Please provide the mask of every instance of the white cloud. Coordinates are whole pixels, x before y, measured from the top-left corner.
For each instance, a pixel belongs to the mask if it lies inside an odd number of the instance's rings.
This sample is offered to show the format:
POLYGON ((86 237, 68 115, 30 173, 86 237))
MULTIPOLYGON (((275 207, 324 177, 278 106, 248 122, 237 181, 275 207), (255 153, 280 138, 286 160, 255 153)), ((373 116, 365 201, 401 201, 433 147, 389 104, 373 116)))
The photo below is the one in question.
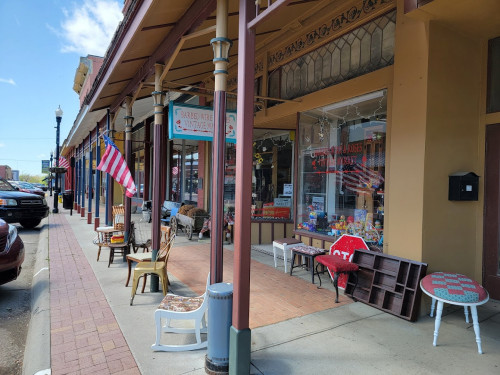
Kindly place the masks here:
POLYGON ((1 143, 0 144, 0 148, 5 146, 5 144, 1 143))
POLYGON ((0 82, 3 83, 5 83, 10 84, 15 86, 16 85, 15 81, 11 78, 7 79, 3 78, 0 78, 0 82))
POLYGON ((61 31, 57 32, 64 40, 64 44, 62 48, 62 52, 73 52, 83 56, 90 55, 104 56, 110 42, 119 23, 123 17, 120 4, 117 0, 87 0, 75 4, 72 10, 63 9, 64 15, 64 20, 61 25, 61 31))

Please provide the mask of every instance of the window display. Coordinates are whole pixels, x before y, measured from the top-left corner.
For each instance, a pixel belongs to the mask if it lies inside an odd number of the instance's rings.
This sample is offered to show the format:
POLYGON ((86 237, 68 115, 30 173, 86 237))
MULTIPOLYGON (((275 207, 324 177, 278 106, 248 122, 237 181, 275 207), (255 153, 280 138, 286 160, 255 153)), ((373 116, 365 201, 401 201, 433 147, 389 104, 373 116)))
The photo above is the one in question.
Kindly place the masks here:
MULTIPOLYGON (((293 146, 294 132, 285 130, 254 129, 252 188, 252 219, 269 221, 278 220, 291 220, 293 213, 293 189, 292 185, 293 157, 293 146)), ((225 211, 234 211, 236 144, 227 143, 226 148, 226 162, 224 196, 225 211)))
POLYGON ((254 151, 253 158, 252 193, 252 218, 264 220, 291 220, 293 202, 292 195, 293 145, 292 141, 294 132, 275 130, 255 130, 253 147, 254 151))
POLYGON ((299 128, 299 146, 297 224, 296 229, 335 237, 347 233, 361 236, 370 244, 382 244, 384 216, 384 198, 386 130, 386 91, 378 91, 310 111, 301 113, 299 128))

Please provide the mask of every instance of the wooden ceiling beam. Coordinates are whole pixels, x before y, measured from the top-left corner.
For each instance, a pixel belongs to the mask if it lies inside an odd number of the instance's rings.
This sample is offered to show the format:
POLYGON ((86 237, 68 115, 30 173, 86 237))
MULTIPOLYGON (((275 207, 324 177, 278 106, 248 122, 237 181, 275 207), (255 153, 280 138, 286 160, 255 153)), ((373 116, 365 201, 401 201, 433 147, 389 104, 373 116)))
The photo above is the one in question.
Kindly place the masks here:
POLYGON ((207 0, 205 1, 195 1, 189 9, 184 14, 154 52, 140 68, 125 88, 113 102, 109 107, 112 112, 121 105, 125 97, 133 92, 141 82, 154 73, 156 63, 166 64, 165 63, 175 51, 183 36, 194 32, 199 25, 216 9, 217 0, 207 0))
POLYGON ((216 30, 216 25, 182 36, 175 50, 171 55, 166 63, 163 71, 160 78, 160 81, 163 82, 168 72, 173 64, 185 41, 193 38, 213 32, 216 30))

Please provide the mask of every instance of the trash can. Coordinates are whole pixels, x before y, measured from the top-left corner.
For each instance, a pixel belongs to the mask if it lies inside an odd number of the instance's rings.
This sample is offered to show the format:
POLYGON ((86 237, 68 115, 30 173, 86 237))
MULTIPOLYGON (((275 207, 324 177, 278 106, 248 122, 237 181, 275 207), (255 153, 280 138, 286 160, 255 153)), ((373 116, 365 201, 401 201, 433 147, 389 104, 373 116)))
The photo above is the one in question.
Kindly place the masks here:
POLYGON ((205 363, 205 369, 207 373, 226 374, 229 370, 229 342, 230 328, 232 324, 233 283, 217 283, 209 286, 207 291, 209 300, 208 327, 208 335, 207 353, 205 363))
POLYGON ((62 195, 63 204, 63 208, 66 209, 72 209, 73 207, 73 191, 71 190, 66 190, 62 195))

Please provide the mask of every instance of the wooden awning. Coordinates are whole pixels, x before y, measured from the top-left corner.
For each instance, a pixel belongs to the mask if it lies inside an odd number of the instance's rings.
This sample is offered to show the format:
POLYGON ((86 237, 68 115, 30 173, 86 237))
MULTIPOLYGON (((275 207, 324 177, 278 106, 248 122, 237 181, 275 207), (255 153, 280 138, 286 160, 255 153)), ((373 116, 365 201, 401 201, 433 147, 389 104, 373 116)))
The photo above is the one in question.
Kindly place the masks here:
MULTIPOLYGON (((118 30, 107 52, 103 66, 91 91, 85 100, 91 111, 108 108, 113 112, 121 105, 126 95, 139 99, 149 97, 154 89, 154 65, 159 63, 170 67, 164 77, 164 87, 176 89, 198 87, 204 80, 211 79, 214 69, 212 48, 210 41, 215 35, 215 18, 216 0, 196 1, 156 0, 140 0, 133 3, 118 30)), ((291 26, 300 27, 300 21, 293 21, 309 12, 318 5, 328 3, 323 0, 292 1, 277 15, 258 26, 256 44, 258 48, 273 40, 276 36, 289 30, 291 26)), ((230 52, 230 66, 237 64, 238 40, 238 0, 229 0, 228 36, 234 41, 230 52)))

